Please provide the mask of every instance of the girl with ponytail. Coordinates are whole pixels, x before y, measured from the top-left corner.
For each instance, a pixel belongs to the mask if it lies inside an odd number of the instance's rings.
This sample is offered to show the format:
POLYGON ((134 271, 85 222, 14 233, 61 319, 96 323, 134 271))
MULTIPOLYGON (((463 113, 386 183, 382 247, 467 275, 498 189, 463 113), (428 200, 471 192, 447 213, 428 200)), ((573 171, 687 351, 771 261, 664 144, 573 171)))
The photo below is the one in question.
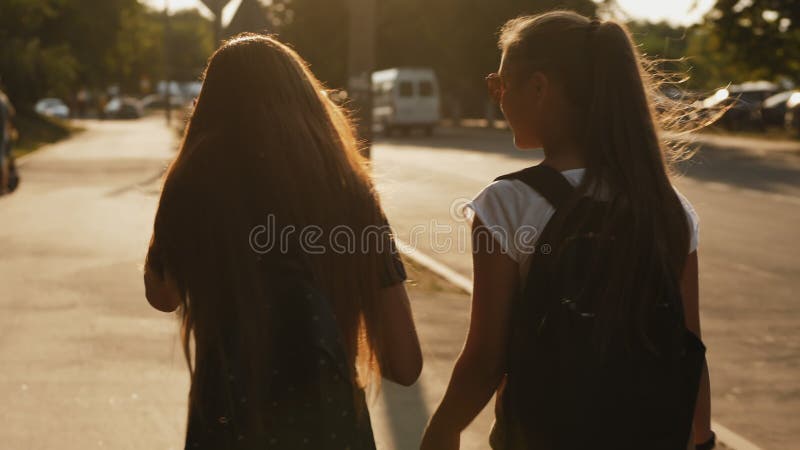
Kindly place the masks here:
POLYGON ((670 180, 670 165, 679 153, 660 143, 659 132, 675 121, 668 111, 655 111, 655 86, 625 27, 613 21, 591 20, 574 12, 558 11, 513 19, 503 26, 498 44, 503 54, 498 72, 487 77, 490 94, 500 106, 512 130, 517 148, 543 148, 545 160, 538 166, 501 177, 478 194, 469 206, 473 214, 474 287, 470 329, 444 398, 425 432, 422 448, 428 450, 458 449, 460 434, 497 392, 497 417, 490 441, 494 449, 664 448, 713 448, 714 437, 710 429, 709 378, 702 351, 698 305, 698 218, 688 200, 676 191, 670 180), (659 343, 655 309, 663 306, 674 311, 681 328, 679 356, 667 363, 679 374, 692 372, 674 361, 698 354, 695 374, 672 383, 664 370, 657 379, 648 377, 644 364, 661 365, 670 344, 659 343), (594 241, 596 251, 577 263, 583 281, 557 284, 569 278, 563 271, 570 240, 594 241), (599 386, 606 369, 622 361, 638 364, 625 372, 625 388, 600 394, 583 388, 581 383, 599 386), (684 403, 654 404, 641 395, 660 392, 683 393, 684 403), (567 353, 579 346, 578 338, 559 326, 580 323, 570 330, 586 330, 586 351, 572 361, 567 353), (634 407, 617 417, 608 417, 614 403, 630 401, 634 407), (602 214, 581 216, 573 213, 586 205, 589 198, 602 214), (555 288, 580 291, 555 297, 556 307, 546 304, 555 288), (516 238, 523 229, 538 231, 524 243, 516 238), (597 372, 575 374, 574 367, 598 367, 597 372), (514 370, 528 364, 526 377, 512 376, 514 370), (688 414, 660 415, 659 411, 679 411, 682 404, 688 414), (637 428, 639 423, 661 422, 647 431, 637 428), (525 359, 530 353, 539 355, 535 363, 525 359), (556 350, 542 350, 549 341, 556 350), (575 230, 593 230, 579 235, 575 230), (589 226, 588 217, 598 218, 589 226))

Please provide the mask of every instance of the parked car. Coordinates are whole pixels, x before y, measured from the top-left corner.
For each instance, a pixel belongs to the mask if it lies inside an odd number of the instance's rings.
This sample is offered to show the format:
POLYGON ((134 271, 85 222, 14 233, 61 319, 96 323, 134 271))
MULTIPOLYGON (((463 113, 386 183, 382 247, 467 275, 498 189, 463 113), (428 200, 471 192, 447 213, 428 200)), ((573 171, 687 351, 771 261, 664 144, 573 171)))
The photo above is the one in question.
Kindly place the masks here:
POLYGON ((763 130, 764 126, 761 107, 764 100, 779 90, 778 85, 765 81, 754 81, 731 86, 721 89, 702 101, 702 106, 708 109, 726 105, 730 106, 719 120, 720 124, 729 130, 754 129, 763 130))
POLYGON ((791 96, 787 102, 787 111, 785 119, 787 127, 793 129, 800 137, 800 91, 796 91, 791 96))
MULTIPOLYGON (((146 109, 162 109, 166 108, 167 102, 165 96, 160 94, 151 94, 142 98, 141 101, 142 107, 146 109)), ((170 96, 169 103, 172 109, 179 109, 185 107, 188 102, 187 102, 183 96, 178 96, 174 95, 170 96)))
POLYGON ((107 103, 104 109, 105 116, 108 118, 123 119, 136 119, 142 117, 144 113, 141 101, 134 98, 126 97, 115 97, 107 103))
POLYGON ((70 109, 63 101, 57 98, 47 98, 40 100, 36 103, 34 108, 37 113, 45 116, 54 117, 65 119, 69 118, 70 114, 70 109))
POLYGON ((390 135, 396 130, 409 131, 414 128, 422 128, 428 136, 433 133, 440 120, 440 94, 437 78, 432 68, 393 68, 372 73, 373 95, 373 122, 382 127, 385 134, 390 135))
POLYGON ((787 120, 786 116, 789 111, 788 105, 791 98, 800 95, 800 91, 788 90, 790 91, 784 91, 769 97, 762 102, 762 117, 766 126, 772 126, 785 127, 787 124, 787 120))

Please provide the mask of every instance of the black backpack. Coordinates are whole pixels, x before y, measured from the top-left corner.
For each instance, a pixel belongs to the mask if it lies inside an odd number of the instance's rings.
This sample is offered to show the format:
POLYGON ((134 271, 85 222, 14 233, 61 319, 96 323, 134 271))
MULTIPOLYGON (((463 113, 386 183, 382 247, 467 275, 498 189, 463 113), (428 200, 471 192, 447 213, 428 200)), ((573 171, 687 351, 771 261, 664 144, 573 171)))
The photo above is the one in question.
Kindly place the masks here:
MULTIPOLYGON (((282 449, 375 450, 375 445, 364 393, 354 385, 336 321, 327 297, 304 278, 289 274, 284 299, 274 312, 279 318, 278 347, 271 376, 263 384, 269 387, 268 397, 259 401, 250 396, 239 383, 243 378, 241 361, 230 365, 235 368, 233 373, 225 374, 217 367, 208 368, 216 379, 212 384, 229 383, 228 392, 210 392, 204 395, 203 408, 190 406, 185 448, 189 450, 196 449, 221 450, 282 449), (257 400, 262 413, 269 423, 262 434, 255 435, 242 427, 242 418, 257 400)), ((236 348, 228 344, 230 359, 236 360, 236 348)))
POLYGON ((685 449, 689 440, 701 372, 705 361, 705 348, 698 338, 685 327, 678 279, 665 271, 661 296, 648 313, 648 335, 651 345, 617 346, 612 342, 605 351, 599 353, 594 343, 593 325, 596 317, 592 307, 592 293, 597 291, 588 275, 598 273, 587 266, 599 250, 598 231, 608 204, 588 197, 574 198, 575 188, 556 170, 540 165, 497 178, 522 180, 547 200, 556 211, 538 239, 523 293, 512 306, 506 380, 498 395, 498 427, 503 435, 502 444, 493 443, 494 448, 551 450, 594 449, 643 449, 672 450, 685 449))

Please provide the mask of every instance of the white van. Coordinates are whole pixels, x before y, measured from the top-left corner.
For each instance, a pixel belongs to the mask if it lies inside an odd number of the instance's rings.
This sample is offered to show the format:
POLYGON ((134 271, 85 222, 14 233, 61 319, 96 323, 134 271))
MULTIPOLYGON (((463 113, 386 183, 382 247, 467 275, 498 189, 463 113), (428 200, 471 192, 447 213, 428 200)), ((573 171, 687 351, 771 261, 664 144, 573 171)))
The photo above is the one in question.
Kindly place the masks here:
POLYGON ((413 128, 422 128, 426 134, 431 135, 440 120, 440 97, 438 81, 432 68, 392 68, 372 73, 373 95, 373 123, 381 127, 385 135, 390 135, 394 130, 409 131, 413 128))

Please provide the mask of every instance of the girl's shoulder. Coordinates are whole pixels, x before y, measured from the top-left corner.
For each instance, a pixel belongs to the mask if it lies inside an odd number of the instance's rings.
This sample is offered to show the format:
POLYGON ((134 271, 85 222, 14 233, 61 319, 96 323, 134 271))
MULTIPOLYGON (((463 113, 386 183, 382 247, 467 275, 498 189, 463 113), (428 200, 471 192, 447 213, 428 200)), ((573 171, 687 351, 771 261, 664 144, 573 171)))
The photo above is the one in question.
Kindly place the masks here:
POLYGON ((699 216, 688 198, 681 193, 674 185, 673 188, 683 207, 686 214, 690 233, 690 246, 689 253, 696 251, 699 245, 699 216))
MULTIPOLYGON (((497 212, 507 217, 508 221, 519 225, 540 217, 548 218, 553 212, 553 208, 544 197, 521 180, 513 179, 502 179, 491 183, 478 193, 475 197, 467 206, 486 224, 487 222, 481 213, 497 212)), ((584 169, 574 169, 561 172, 564 177, 574 186, 578 186, 582 180, 584 173, 584 169)))
POLYGON ((471 221, 477 218, 488 228, 503 250, 514 260, 519 262, 524 256, 523 247, 531 246, 554 212, 554 210, 544 197, 519 180, 499 180, 491 183, 478 193, 467 205, 467 218, 471 221), (525 246, 518 245, 520 240, 525 240, 525 246))
MULTIPOLYGON (((554 213, 554 209, 543 196, 519 180, 505 179, 495 181, 486 186, 470 201, 466 204, 466 218, 472 222, 476 217, 491 230, 496 239, 513 259, 519 261, 523 256, 521 252, 516 252, 514 244, 521 234, 525 234, 525 239, 532 240, 535 244, 535 238, 542 231, 554 213)), ((692 204, 676 187, 675 191, 685 210, 690 233, 690 253, 698 249, 699 242, 699 217, 692 204)), ((566 179, 576 187, 581 183, 584 172, 581 168, 562 172, 566 179)))

